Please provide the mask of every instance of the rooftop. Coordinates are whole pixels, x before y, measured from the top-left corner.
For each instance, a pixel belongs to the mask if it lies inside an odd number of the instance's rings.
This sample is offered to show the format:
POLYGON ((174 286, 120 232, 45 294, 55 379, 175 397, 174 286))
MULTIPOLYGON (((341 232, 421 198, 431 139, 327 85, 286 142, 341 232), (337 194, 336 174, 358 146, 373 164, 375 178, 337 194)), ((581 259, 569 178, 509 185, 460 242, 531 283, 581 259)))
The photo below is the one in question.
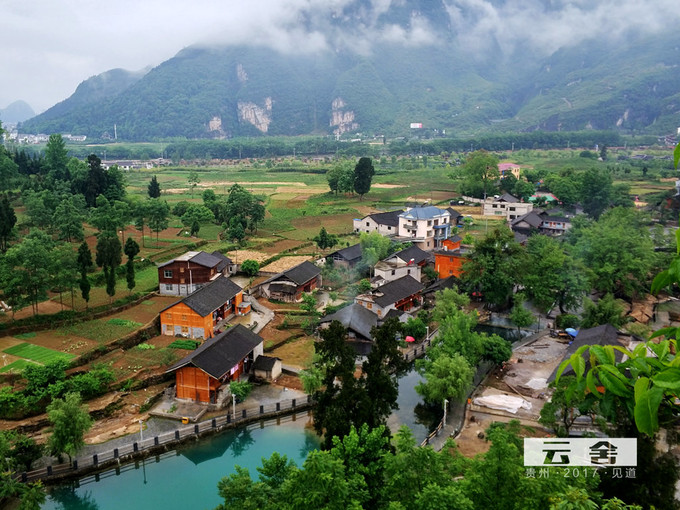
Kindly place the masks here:
POLYGON ((415 207, 406 211, 402 212, 399 217, 411 220, 430 219, 442 217, 446 216, 450 216, 449 210, 443 210, 437 207, 433 206, 427 206, 423 207, 415 207))
POLYGON ((219 276, 215 280, 193 292, 193 293, 186 297, 161 310, 161 312, 166 310, 174 306, 179 303, 183 303, 203 317, 208 315, 241 292, 242 288, 231 280, 223 276, 219 276))

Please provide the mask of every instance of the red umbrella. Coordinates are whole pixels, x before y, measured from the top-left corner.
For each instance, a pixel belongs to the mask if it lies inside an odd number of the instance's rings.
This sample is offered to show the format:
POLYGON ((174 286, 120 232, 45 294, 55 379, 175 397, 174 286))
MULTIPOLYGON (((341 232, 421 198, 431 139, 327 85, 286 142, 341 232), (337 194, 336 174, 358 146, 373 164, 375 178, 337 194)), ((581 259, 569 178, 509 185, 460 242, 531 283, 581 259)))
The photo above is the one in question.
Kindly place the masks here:
POLYGON ((410 343, 415 341, 415 338, 411 336, 406 336, 405 338, 405 342, 410 343))

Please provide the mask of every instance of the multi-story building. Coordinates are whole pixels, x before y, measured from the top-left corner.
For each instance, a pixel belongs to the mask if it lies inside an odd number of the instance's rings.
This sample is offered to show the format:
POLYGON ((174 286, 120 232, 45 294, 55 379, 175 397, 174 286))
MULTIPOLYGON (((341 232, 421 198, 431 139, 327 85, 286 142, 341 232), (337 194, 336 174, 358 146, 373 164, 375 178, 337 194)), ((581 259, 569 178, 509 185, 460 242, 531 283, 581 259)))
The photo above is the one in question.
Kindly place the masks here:
POLYGON ((230 274, 236 271, 236 267, 230 259, 218 252, 213 253, 190 251, 172 260, 166 262, 158 266, 159 294, 166 295, 186 296, 190 294, 222 275, 230 274))
POLYGON ((430 251, 439 247, 442 241, 451 236, 451 213, 447 210, 441 209, 434 206, 426 206, 424 207, 415 207, 402 212, 399 216, 399 224, 398 235, 402 240, 409 241, 423 250, 430 251))

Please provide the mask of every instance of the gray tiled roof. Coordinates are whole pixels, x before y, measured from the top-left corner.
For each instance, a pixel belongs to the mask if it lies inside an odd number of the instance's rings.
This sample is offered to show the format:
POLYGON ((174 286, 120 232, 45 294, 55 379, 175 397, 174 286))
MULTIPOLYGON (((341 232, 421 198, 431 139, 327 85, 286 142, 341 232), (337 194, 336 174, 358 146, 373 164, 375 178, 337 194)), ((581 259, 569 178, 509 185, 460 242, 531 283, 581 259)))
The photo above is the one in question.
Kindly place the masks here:
POLYGON ((397 257, 404 261, 408 263, 412 259, 414 260, 414 264, 418 264, 424 261, 431 259, 431 254, 421 249, 417 245, 413 245, 409 247, 398 252, 396 252, 383 260, 388 260, 394 257, 397 257))
POLYGON ((423 290, 424 286, 410 275, 396 279, 376 289, 372 292, 373 296, 373 301, 381 307, 385 307, 389 305, 413 295, 423 290))
POLYGON ((508 193, 504 193, 504 194, 500 196, 499 201, 503 201, 511 203, 515 203, 519 202, 519 199, 508 193))
POLYGON ((231 259, 227 257, 218 251, 214 251, 211 255, 219 259, 220 261, 218 265, 217 266, 217 271, 222 272, 227 266, 232 264, 232 263, 231 259))
POLYGON ((184 303, 201 316, 204 317, 211 313, 242 291, 241 287, 226 277, 221 276, 213 281, 197 290, 188 296, 165 308, 161 312, 171 307, 180 302, 184 303))
POLYGON ((224 376, 256 347, 263 342, 262 338, 245 327, 239 324, 225 331, 206 341, 194 351, 170 367, 166 372, 171 372, 190 364, 202 370, 218 380, 224 376))
POLYGON ((376 314, 357 303, 354 303, 320 319, 320 323, 332 322, 334 320, 339 321, 345 328, 350 329, 359 334, 365 338, 370 340, 372 338, 370 333, 372 328, 377 326, 378 318, 376 314))
POLYGON ((398 226, 399 215, 405 211, 401 210, 398 210, 380 213, 374 213, 367 216, 380 225, 394 226, 398 226))
POLYGON ((309 261, 306 261, 282 273, 286 277, 298 285, 302 285, 321 273, 321 269, 317 266, 309 261))
POLYGON ((348 261, 353 261, 361 258, 362 254, 360 242, 356 244, 339 250, 338 250, 330 254, 329 257, 336 255, 348 261))

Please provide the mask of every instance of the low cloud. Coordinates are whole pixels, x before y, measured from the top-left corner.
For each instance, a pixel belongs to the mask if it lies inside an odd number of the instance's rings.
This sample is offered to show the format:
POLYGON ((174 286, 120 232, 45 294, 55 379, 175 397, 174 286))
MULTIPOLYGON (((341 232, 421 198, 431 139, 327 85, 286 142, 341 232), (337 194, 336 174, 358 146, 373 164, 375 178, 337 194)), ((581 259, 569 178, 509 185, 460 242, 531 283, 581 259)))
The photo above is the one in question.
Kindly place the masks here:
MULTIPOLYGON (((367 54, 379 43, 419 46, 433 44, 440 36, 425 17, 414 9, 408 11, 409 2, 404 0, 251 0, 244 2, 217 0, 195 0, 191 2, 172 0, 119 0, 115 2, 93 2, 89 0, 5 0, 0 18, 0 75, 3 79, 0 89, 0 108, 23 98, 39 112, 70 96, 80 82, 89 77, 116 67, 134 70, 157 65, 170 58, 183 48, 191 45, 242 44, 271 48, 282 53, 335 51, 340 48, 367 54), (406 26, 384 23, 384 16, 391 8, 410 12, 406 26)), ((450 35, 472 54, 499 51, 509 56, 518 48, 528 48, 540 54, 547 55, 562 47, 601 37, 620 39, 632 32, 655 33, 677 29, 680 15, 676 0, 443 0, 448 19, 437 20, 437 27, 450 26, 450 35)))

